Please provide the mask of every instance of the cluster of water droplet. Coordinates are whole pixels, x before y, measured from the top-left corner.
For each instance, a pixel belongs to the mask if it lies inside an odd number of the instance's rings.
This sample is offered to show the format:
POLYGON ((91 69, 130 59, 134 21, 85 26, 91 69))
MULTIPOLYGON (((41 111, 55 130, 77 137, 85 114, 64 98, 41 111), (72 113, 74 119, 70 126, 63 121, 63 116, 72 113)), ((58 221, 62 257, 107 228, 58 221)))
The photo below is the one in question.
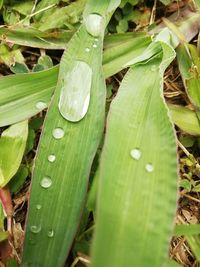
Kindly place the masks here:
MULTIPOLYGON (((141 150, 139 148, 136 148, 132 149, 130 153, 131 157, 135 160, 139 160, 141 158, 142 154, 141 150)), ((150 173, 154 171, 154 167, 152 163, 147 163, 145 166, 146 171, 150 173)))

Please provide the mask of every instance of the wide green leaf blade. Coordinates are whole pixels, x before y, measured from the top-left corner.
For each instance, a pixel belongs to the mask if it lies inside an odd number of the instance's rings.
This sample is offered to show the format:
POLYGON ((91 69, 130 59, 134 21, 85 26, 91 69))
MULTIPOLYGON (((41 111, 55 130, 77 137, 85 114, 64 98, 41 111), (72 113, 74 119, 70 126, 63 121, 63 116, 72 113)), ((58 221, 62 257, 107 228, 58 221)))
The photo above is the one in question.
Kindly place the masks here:
POLYGON ((55 67, 45 71, 35 73, 25 74, 11 75, 0 79, 0 126, 8 125, 28 118, 36 114, 41 111, 48 106, 50 100, 56 84, 56 80, 58 76, 58 69, 55 67))
MULTIPOLYGON (((44 267, 49 267, 62 266, 72 244, 73 239, 77 230, 87 190, 89 174, 92 162, 102 135, 104 124, 106 89, 102 69, 103 29, 102 27, 100 35, 97 39, 87 32, 84 23, 72 38, 68 46, 67 50, 62 57, 56 90, 47 114, 43 130, 34 170, 33 177, 26 231, 22 266, 34 264, 44 267), (68 73, 71 73, 73 64, 78 61, 81 61, 88 65, 92 72, 92 78, 89 107, 84 117, 76 123, 72 122, 70 118, 65 118, 60 114, 59 105, 61 88, 67 84, 65 78, 68 73)), ((96 12, 98 7, 99 5, 99 11, 102 15, 106 12, 109 0, 92 2, 96 12), (102 3, 104 3, 104 9, 102 9, 102 3)), ((80 82, 80 95, 84 89, 80 82)))
POLYGON ((28 133, 28 123, 29 122, 25 121, 11 126, 2 133, 0 140, 0 148, 1 146, 0 153, 0 186, 1 188, 5 186, 15 174, 17 171, 21 163, 22 158, 25 150, 28 133))
POLYGON ((96 228, 92 252, 92 267, 111 266, 120 267, 129 266, 146 267, 146 266, 159 267, 163 265, 167 255, 170 238, 172 232, 175 213, 177 193, 177 162, 175 133, 168 115, 167 107, 163 100, 162 93, 163 72, 174 57, 173 49, 165 43, 160 42, 163 51, 162 59, 154 59, 132 67, 123 80, 118 93, 111 105, 107 123, 107 131, 100 164, 99 177, 99 191, 97 201, 96 228))

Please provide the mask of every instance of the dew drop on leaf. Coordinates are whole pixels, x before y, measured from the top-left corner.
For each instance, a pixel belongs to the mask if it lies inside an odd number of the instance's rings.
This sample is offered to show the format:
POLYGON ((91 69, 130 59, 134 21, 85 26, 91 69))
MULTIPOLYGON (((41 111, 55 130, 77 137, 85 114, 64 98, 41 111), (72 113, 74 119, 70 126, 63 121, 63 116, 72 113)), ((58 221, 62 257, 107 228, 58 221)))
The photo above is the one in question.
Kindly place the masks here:
POLYGON ((149 164, 146 164, 145 168, 148 173, 149 171, 149 173, 154 171, 154 167, 151 163, 147 163, 149 164))
POLYGON ((93 48, 97 48, 97 44, 93 44, 93 48))
POLYGON ((38 204, 36 206, 37 211, 38 209, 39 211, 42 207, 42 205, 38 204))
POLYGON ((135 148, 131 150, 130 154, 133 159, 138 160, 139 160, 141 156, 141 151, 137 148, 135 148))
POLYGON ((54 235, 54 231, 53 230, 49 230, 47 234, 48 236, 48 237, 52 238, 54 235))
POLYGON ((56 156, 52 154, 48 156, 48 161, 52 163, 53 162, 56 160, 56 156))
POLYGON ((84 20, 87 32, 91 35, 95 37, 97 37, 103 32, 104 26, 104 20, 102 16, 98 14, 92 13, 94 14, 90 14, 84 19, 86 20, 84 20))
POLYGON ((38 110, 42 110, 46 108, 47 108, 47 104, 44 102, 40 101, 36 103, 36 107, 38 110))
POLYGON ((60 139, 64 137, 64 130, 61 128, 55 128, 52 133, 54 138, 56 139, 60 139))
POLYGON ((43 178, 42 179, 40 183, 41 187, 45 188, 46 189, 50 187, 51 187, 52 183, 52 181, 50 177, 46 176, 43 178))
POLYGON ((75 61, 72 65, 71 70, 67 73, 62 85, 59 103, 59 110, 62 116, 68 121, 75 122, 79 121, 84 118, 88 110, 89 106, 90 98, 90 94, 92 79, 92 70, 90 66, 86 63, 82 61, 75 61))
POLYGON ((85 48, 86 53, 87 52, 90 52, 90 48, 86 47, 88 48, 85 48))
POLYGON ((30 226, 30 231, 35 234, 39 233, 41 230, 41 226, 39 225, 40 226, 35 225, 31 225, 33 226, 30 226))

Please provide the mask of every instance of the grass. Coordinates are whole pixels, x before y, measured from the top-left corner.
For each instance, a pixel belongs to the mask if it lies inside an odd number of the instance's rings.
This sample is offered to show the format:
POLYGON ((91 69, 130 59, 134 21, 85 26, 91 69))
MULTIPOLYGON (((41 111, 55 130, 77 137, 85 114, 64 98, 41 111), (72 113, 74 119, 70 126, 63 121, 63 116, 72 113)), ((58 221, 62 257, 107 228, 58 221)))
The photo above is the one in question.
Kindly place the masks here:
MULTIPOLYGON (((128 30, 135 29, 148 29, 150 20, 152 29, 155 18, 158 22, 161 15, 176 11, 179 7, 172 3, 166 7, 159 3, 150 5, 136 1, 123 1, 115 13, 115 2, 101 1, 88 1, 83 16, 83 20, 91 13, 104 14, 107 20, 112 16, 106 31, 123 33, 119 35, 111 35, 105 38, 103 55, 103 31, 101 30, 98 48, 88 57, 81 51, 93 45, 93 38, 79 22, 85 5, 84 1, 67 2, 51 1, 46 9, 45 0, 36 5, 27 0, 25 5, 14 2, 8 4, 5 0, 2 20, 11 26, 2 29, 1 39, 11 41, 15 45, 10 47, 3 41, 0 48, 4 53, 0 56, 3 74, 26 72, 31 73, 0 79, 2 99, 0 110, 1 132, 6 132, 7 126, 29 117, 29 133, 23 160, 12 174, 13 178, 1 192, 1 200, 9 200, 9 191, 12 192, 11 215, 7 212, 7 227, 2 212, 0 233, 1 243, 1 262, 7 266, 17 266, 22 257, 22 249, 24 245, 23 264, 32 264, 36 259, 41 266, 61 266, 67 257, 66 266, 88 266, 92 258, 92 266, 146 266, 147 260, 150 266, 161 266, 164 260, 167 266, 199 266, 199 244, 198 229, 191 226, 199 224, 199 146, 198 97, 194 94, 193 85, 183 74, 191 69, 184 70, 175 60, 171 63, 164 60, 175 54, 168 43, 154 43, 148 46, 151 40, 146 35, 122 34, 128 30), (75 113, 81 111, 75 108, 59 111, 60 89, 64 88, 64 94, 71 96, 71 92, 64 77, 76 71, 73 62, 77 59, 86 62, 93 75, 90 105, 73 123, 75 113), (164 95, 176 127, 176 135, 178 139, 178 148, 180 180, 179 185, 180 190, 176 220, 177 227, 172 237, 172 233, 176 203, 176 141, 165 103, 160 95, 163 81, 164 87, 164 95), (50 69, 53 64, 60 62, 60 52, 50 48, 63 49, 67 43, 67 49, 62 58, 58 76, 56 68, 50 69), (60 128, 53 135, 65 134, 63 139, 52 138, 53 128, 60 128), (103 56, 104 74, 107 78, 107 88, 105 87, 101 63, 103 56), (169 241, 171 237, 171 241, 169 258, 174 260, 166 261, 169 241), (131 128, 127 132, 127 125, 136 123, 137 131, 131 128), (21 46, 25 40, 22 33, 28 31, 26 46, 21 46), (104 125, 104 104, 109 117, 104 125), (27 201, 29 201, 28 223, 24 224, 27 211, 27 201), (58 18, 55 22, 47 23, 50 15, 58 18), (96 191, 100 184, 96 209, 96 191), (130 65, 143 60, 143 65, 130 65), (31 199, 29 195, 31 178, 32 180, 31 199), (22 242, 26 225, 25 244, 22 242), (55 90, 54 96, 49 105, 50 97, 55 90), (144 170, 145 163, 148 168, 152 173, 144 170), (146 17, 142 17, 142 12, 145 8, 146 17), (142 54, 147 46, 149 53, 142 54), (163 60, 155 57, 155 51, 163 60), (160 69, 160 77, 155 69, 160 69), (150 173, 153 179, 148 180, 150 173), (189 224, 188 228, 180 227, 189 224), (55 89, 57 74, 58 82, 55 89), (164 79, 162 78, 165 67, 164 79), (136 254, 132 253, 133 247, 136 254)), ((84 88, 79 87, 79 109, 85 100, 84 88)), ((198 65, 198 56, 191 49, 193 64, 198 65)), ((177 26, 169 26, 180 37, 177 26)), ((10 170, 12 163, 1 167, 10 170)), ((92 34, 96 35, 99 30, 98 26, 92 34)), ((8 204, 3 201, 5 211, 8 204)), ((11 154, 17 153, 17 147, 11 154)), ((191 42, 196 45, 195 39, 191 42)))

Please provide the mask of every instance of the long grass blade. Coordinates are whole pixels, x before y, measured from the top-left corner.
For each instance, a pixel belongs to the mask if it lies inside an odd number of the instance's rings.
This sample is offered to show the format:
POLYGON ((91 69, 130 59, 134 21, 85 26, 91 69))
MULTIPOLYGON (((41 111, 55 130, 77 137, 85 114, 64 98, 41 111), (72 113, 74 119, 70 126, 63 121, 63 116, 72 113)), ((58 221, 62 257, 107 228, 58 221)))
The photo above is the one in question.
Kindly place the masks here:
MULTIPOLYGON (((45 267, 49 267, 62 266, 69 251, 78 226, 84 201, 86 194, 89 174, 92 162, 102 135, 104 123, 104 117, 106 90, 102 69, 103 31, 105 27, 95 28, 95 32, 99 32, 99 36, 94 38, 86 29, 85 23, 72 38, 68 46, 68 50, 64 54, 61 61, 57 87, 47 115, 34 169, 26 232, 22 266, 33 264, 45 267), (90 95, 89 107, 86 113, 82 119, 76 123, 72 122, 73 113, 67 109, 68 117, 61 116, 58 104, 62 96, 60 93, 62 88, 64 88, 64 98, 70 94, 70 88, 68 88, 68 80, 64 79, 69 74, 73 76, 75 63, 78 61, 88 65, 91 70, 92 76, 90 95)), ((103 16, 107 10, 109 1, 89 1, 90 8, 94 7, 94 11, 103 16)), ((79 100, 74 96, 72 110, 76 110, 76 104, 75 100, 79 100)), ((77 88, 71 85, 71 95, 75 92, 77 88)), ((82 94, 84 89, 80 83, 79 93, 82 94)), ((85 12, 85 18, 91 15, 85 12)))
POLYGON ((96 228, 92 252, 92 267, 111 266, 120 267, 129 266, 146 267, 146 266, 159 267, 163 265, 167 255, 169 242, 173 227, 173 220, 175 215, 177 191, 177 162, 175 134, 161 93, 163 78, 163 73, 165 69, 175 56, 172 47, 164 42, 159 42, 162 49, 162 59, 155 58, 132 67, 122 82, 118 94, 111 105, 107 123, 107 131, 100 164, 99 185, 99 191, 97 202, 96 228))

